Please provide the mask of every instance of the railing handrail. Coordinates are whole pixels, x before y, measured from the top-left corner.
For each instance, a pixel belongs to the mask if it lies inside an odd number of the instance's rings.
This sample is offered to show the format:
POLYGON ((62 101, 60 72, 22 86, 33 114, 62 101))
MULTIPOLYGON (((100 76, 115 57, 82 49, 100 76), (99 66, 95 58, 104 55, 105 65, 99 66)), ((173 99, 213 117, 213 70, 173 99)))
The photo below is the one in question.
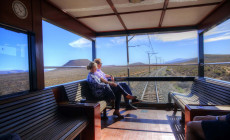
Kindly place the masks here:
MULTIPOLYGON (((138 65, 118 65, 104 66, 105 67, 138 67, 136 66, 140 67, 155 66, 186 66, 195 65, 199 65, 196 63, 190 63, 186 64, 152 64, 148 65, 150 64, 138 65)), ((86 68, 86 66, 44 66, 45 69, 60 68, 86 68)), ((215 63, 204 63, 204 65, 219 65, 230 64, 230 62, 219 62, 215 63)))
MULTIPOLYGON (((192 63, 188 64, 155 64, 147 65, 149 64, 139 65, 118 65, 104 66, 102 67, 138 67, 136 66, 140 67, 155 66, 180 66, 195 65, 199 65, 197 64, 192 63)), ((43 67, 47 69, 52 68, 86 68, 86 66, 45 66, 43 67)))
POLYGON ((204 65, 219 65, 226 64, 230 64, 230 62, 217 62, 215 63, 204 63, 204 65))

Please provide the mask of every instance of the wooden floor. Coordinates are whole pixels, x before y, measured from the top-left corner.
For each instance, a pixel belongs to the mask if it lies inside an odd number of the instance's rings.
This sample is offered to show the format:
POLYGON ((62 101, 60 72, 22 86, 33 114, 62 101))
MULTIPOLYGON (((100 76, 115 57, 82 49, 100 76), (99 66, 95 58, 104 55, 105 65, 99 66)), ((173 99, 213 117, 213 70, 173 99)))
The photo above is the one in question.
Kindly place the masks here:
POLYGON ((102 120, 102 140, 184 140, 184 132, 183 127, 179 122, 181 114, 181 112, 177 112, 175 116, 172 111, 158 110, 142 109, 127 111, 123 109, 120 109, 121 113, 125 116, 125 119, 119 120, 114 116, 112 116, 112 114, 114 110, 108 110, 108 120, 102 120))

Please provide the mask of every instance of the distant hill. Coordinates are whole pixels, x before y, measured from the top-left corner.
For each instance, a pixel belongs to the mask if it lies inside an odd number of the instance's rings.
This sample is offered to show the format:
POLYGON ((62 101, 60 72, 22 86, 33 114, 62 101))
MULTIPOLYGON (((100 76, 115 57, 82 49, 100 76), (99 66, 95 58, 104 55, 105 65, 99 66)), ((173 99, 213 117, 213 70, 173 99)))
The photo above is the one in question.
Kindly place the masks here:
MULTIPOLYGON (((230 62, 230 54, 228 55, 220 55, 206 54, 204 57, 205 63, 209 63, 222 62, 230 62)), ((197 61, 197 58, 192 58, 188 59, 178 58, 179 59, 170 60, 172 61, 167 61, 166 64, 178 64, 178 63, 182 64, 191 63, 197 63, 198 59, 197 61)))
POLYGON ((131 65, 144 65, 146 64, 141 62, 138 62, 130 64, 131 65))
POLYGON ((186 59, 182 58, 176 58, 178 59, 174 59, 166 62, 166 64, 172 64, 179 63, 183 63, 194 60, 195 58, 186 59))
POLYGON ((74 60, 71 60, 69 61, 65 64, 62 66, 87 66, 91 61, 87 59, 78 59, 74 60))
POLYGON ((19 70, 10 70, 8 71, 0 71, 0 74, 7 74, 20 73, 24 73, 29 71, 19 70))
POLYGON ((206 63, 219 62, 230 62, 230 54, 226 55, 220 55, 206 54, 204 57, 206 63))

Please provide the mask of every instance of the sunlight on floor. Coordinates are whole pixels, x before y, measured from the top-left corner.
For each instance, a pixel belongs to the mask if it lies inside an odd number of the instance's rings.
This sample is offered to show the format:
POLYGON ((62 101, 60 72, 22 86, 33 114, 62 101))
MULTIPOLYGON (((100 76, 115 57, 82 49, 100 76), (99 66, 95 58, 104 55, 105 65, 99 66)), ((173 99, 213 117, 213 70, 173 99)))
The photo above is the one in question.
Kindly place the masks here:
POLYGON ((177 112, 176 117, 173 113, 173 111, 157 110, 152 110, 142 109, 127 111, 121 108, 121 112, 125 117, 126 118, 122 120, 118 120, 115 116, 112 116, 113 110, 110 110, 106 113, 108 113, 108 120, 102 120, 102 140, 130 140, 128 139, 137 140, 151 140, 149 139, 158 140, 183 140, 184 138, 183 131, 181 126, 179 123, 181 112, 177 112))

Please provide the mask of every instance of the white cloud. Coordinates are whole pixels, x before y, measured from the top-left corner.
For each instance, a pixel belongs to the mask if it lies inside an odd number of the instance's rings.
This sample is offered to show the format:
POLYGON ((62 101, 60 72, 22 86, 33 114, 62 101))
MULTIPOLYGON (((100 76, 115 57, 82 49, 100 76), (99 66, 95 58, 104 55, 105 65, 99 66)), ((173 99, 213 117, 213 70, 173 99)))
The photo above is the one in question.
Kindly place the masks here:
POLYGON ((110 41, 115 44, 121 44, 125 42, 126 41, 124 37, 113 37, 110 41))
POLYGON ((91 41, 88 40, 84 38, 80 38, 80 39, 74 41, 68 44, 71 46, 75 48, 80 48, 91 47, 91 41))
POLYGON ((156 40, 162 41, 165 42, 182 41, 181 40, 195 39, 197 36, 197 31, 188 31, 186 32, 171 33, 157 34, 153 34, 152 37, 156 40))
POLYGON ((230 33, 230 28, 229 30, 230 24, 230 19, 222 23, 211 29, 207 32, 205 34, 206 36, 219 34, 224 33, 230 33))
POLYGON ((227 34, 221 36, 210 38, 205 40, 204 42, 211 42, 223 40, 229 40, 230 39, 230 35, 225 35, 227 34))
POLYGON ((21 47, 26 47, 27 44, 16 44, 16 46, 21 47))

